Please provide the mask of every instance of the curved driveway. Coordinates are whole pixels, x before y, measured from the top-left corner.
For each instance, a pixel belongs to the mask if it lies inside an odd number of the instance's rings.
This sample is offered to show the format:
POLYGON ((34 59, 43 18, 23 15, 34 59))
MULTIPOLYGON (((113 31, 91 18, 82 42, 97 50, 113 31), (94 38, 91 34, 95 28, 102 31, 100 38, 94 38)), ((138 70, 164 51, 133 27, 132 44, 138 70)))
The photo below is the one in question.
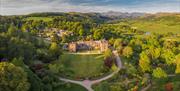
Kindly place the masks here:
POLYGON ((104 77, 96 80, 88 80, 80 81, 72 80, 64 78, 59 77, 59 80, 72 83, 77 84, 78 84, 84 87, 89 91, 95 91, 92 89, 92 85, 98 83, 99 83, 112 77, 117 73, 119 72, 122 67, 122 63, 120 58, 117 52, 118 51, 113 51, 114 56, 116 57, 116 61, 118 68, 117 70, 107 76, 104 77))

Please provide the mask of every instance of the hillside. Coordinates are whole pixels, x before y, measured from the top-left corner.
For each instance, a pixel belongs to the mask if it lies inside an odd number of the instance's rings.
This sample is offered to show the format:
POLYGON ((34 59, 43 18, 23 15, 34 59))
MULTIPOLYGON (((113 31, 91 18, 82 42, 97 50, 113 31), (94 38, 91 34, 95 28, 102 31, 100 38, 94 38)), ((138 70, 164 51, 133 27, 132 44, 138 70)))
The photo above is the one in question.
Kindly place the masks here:
POLYGON ((146 15, 139 18, 129 20, 125 21, 130 25, 137 28, 138 29, 142 31, 150 32, 155 33, 168 33, 170 32, 174 33, 178 33, 179 35, 180 31, 180 14, 176 13, 172 14, 166 13, 158 13, 156 14, 146 15))
POLYGON ((139 13, 132 13, 110 12, 112 14, 103 15, 100 13, 83 13, 72 12, 68 13, 35 13, 27 15, 11 16, 0 16, 0 77, 3 79, 0 79, 0 91, 88 91, 142 91, 146 89, 157 91, 178 91, 180 84, 180 30, 179 32, 180 24, 180 14, 174 13, 143 14, 139 13))

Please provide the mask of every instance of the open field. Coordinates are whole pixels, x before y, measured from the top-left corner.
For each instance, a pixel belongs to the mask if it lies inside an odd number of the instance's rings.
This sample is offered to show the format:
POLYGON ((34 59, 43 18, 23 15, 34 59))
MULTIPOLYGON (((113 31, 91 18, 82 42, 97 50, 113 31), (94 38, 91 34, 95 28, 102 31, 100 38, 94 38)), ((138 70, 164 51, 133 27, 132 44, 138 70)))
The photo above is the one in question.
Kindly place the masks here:
POLYGON ((64 65, 63 70, 64 70, 64 74, 69 75, 71 77, 76 78, 87 77, 91 77, 99 75, 101 75, 103 70, 104 70, 104 68, 103 55, 99 54, 84 55, 74 54, 63 54, 61 57, 61 61, 60 59, 59 63, 64 65))
POLYGON ((179 15, 174 14, 174 15, 163 14, 161 15, 155 15, 143 17, 133 20, 130 20, 128 21, 131 26, 136 27, 137 27, 138 30, 146 31, 151 32, 158 33, 162 34, 170 32, 178 34, 180 34, 180 19, 179 15))
POLYGON ((177 25, 171 26, 159 23, 149 22, 137 22, 131 25, 135 27, 136 27, 141 30, 144 31, 150 32, 159 33, 161 34, 170 32, 175 33, 176 33, 180 34, 180 25, 177 25))

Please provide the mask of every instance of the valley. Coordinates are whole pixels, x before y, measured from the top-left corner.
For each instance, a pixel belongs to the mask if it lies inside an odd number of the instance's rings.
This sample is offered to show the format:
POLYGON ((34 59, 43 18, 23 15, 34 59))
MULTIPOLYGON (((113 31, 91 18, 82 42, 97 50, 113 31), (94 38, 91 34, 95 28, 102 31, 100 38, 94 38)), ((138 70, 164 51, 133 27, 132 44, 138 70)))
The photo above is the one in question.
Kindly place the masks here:
POLYGON ((92 13, 66 12, 53 12, 35 13, 24 15, 0 16, 0 77, 1 75, 0 84, 0 91, 178 91, 180 88, 180 19, 180 13, 158 13, 154 14, 144 13, 120 13, 111 11, 106 13, 92 13))

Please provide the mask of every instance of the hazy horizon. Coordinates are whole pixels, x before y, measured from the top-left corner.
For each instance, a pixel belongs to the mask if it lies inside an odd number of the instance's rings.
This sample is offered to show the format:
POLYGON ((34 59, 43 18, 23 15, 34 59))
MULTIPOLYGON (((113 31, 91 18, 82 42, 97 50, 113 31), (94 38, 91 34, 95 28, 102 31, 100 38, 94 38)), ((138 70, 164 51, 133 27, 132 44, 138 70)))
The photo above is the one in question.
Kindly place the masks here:
POLYGON ((180 0, 97 0, 99 1, 93 0, 0 0, 0 15, 24 15, 32 13, 43 12, 80 12, 84 13, 93 12, 106 12, 110 11, 121 12, 126 12, 130 13, 134 12, 147 13, 169 12, 178 13, 180 12, 180 0))

